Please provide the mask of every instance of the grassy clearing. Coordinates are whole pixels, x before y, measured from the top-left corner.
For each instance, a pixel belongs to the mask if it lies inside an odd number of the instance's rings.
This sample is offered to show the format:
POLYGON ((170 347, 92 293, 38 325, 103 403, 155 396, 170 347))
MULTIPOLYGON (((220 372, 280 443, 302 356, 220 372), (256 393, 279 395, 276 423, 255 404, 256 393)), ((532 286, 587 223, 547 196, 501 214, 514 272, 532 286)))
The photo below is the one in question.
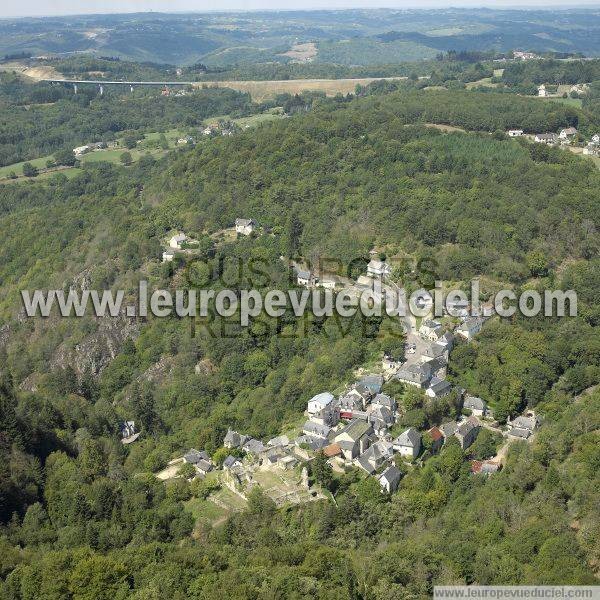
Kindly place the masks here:
POLYGON ((428 123, 423 123, 424 126, 434 128, 447 133, 458 132, 467 133, 467 130, 462 128, 449 125, 442 124, 428 123))
POLYGON ((31 164, 35 167, 39 169, 46 168, 47 161, 52 159, 52 155, 48 156, 42 157, 39 158, 12 164, 0 168, 0 179, 6 178, 10 176, 11 172, 14 172, 17 176, 21 176, 23 173, 23 165, 27 163, 31 164))
POLYGON ((224 120, 228 121, 230 120, 241 127, 247 127, 245 126, 253 127, 265 122, 277 120, 281 118, 282 112, 280 108, 276 108, 270 110, 267 112, 240 118, 234 119, 227 115, 223 115, 209 118, 205 120, 206 125, 216 124, 220 121, 224 120))
MULTIPOLYGON (((68 179, 73 179, 84 171, 80 168, 68 168, 60 170, 42 173, 35 178, 36 180, 43 179, 49 179, 60 174, 68 179)), ((31 181, 33 178, 22 178, 16 181, 31 181)))
POLYGON ((96 162, 108 162, 114 164, 120 164, 120 157, 125 152, 129 152, 131 155, 134 162, 140 159, 144 155, 149 154, 155 157, 165 154, 167 150, 147 149, 137 149, 128 150, 121 148, 117 149, 98 151, 83 155, 80 160, 83 165, 96 162))
POLYGON ((269 471, 258 471, 254 473, 254 478, 260 485, 265 491, 274 488, 281 486, 282 484, 281 478, 274 473, 269 471))
MULTIPOLYGON (((0 168, 0 183, 20 183, 28 181, 47 179, 52 177, 60 173, 70 179, 84 171, 80 168, 76 167, 71 168, 67 167, 39 173, 36 177, 24 177, 22 167, 24 162, 0 168), (17 179, 12 179, 8 177, 12 171, 17 175, 17 179)), ((128 150, 121 148, 120 149, 102 150, 89 153, 80 157, 80 164, 83 165, 100 162, 108 162, 114 164, 121 164, 120 159, 121 155, 126 151, 131 154, 133 162, 137 161, 144 155, 149 154, 156 158, 166 154, 167 150, 128 150)), ((30 161, 26 161, 41 169, 46 167, 46 162, 53 157, 49 156, 30 161)))
POLYGON ((214 526, 221 522, 232 513, 240 511, 246 508, 247 504, 245 500, 233 492, 228 487, 224 487, 213 494, 207 499, 192 498, 184 503, 185 509, 191 513, 197 525, 202 524, 206 524, 214 526))
MULTIPOLYGON (((93 151, 78 158, 82 165, 103 161, 115 164, 120 164, 120 156, 126 151, 130 153, 134 162, 146 153, 156 157, 166 154, 166 150, 155 147, 162 133, 160 132, 152 132, 145 135, 144 139, 135 149, 129 150, 123 147, 93 151)), ((53 154, 46 156, 5 166, 0 167, 0 180, 19 182, 34 179, 44 179, 52 176, 59 172, 70 178, 81 172, 80 168, 66 168, 61 170, 40 173, 36 178, 23 178, 23 165, 28 163, 41 170, 46 168, 48 161, 53 161, 53 154), (17 174, 18 179, 13 180, 9 179, 11 173, 17 174)), ((171 149, 175 147, 177 140, 186 134, 182 129, 173 129, 163 132, 171 149)))
POLYGON ((64 168, 60 169, 40 173, 36 178, 20 176, 16 179, 6 178, 0 178, 0 185, 4 184, 21 183, 50 179, 59 175, 71 179, 83 172, 82 168, 64 168))
POLYGON ((259 114, 237 119, 235 122, 241 127, 251 127, 259 125, 266 122, 277 120, 281 118, 281 114, 277 113, 270 112, 268 113, 259 114))
POLYGON ((164 134, 170 146, 175 146, 178 139, 184 137, 189 133, 185 130, 177 128, 172 129, 164 132, 153 132, 145 134, 144 140, 141 143, 141 145, 156 143, 159 140, 160 136, 164 134))
POLYGON ((202 500, 197 498, 193 498, 184 503, 184 505, 186 510, 191 513, 196 523, 206 523, 211 525, 215 522, 230 514, 230 511, 215 504, 209 500, 202 500))
POLYGON ((554 97, 550 98, 543 98, 541 99, 550 102, 556 102, 564 104, 570 106, 578 108, 582 108, 582 100, 577 98, 571 98, 554 97))
POLYGON ((479 80, 471 82, 466 83, 466 89, 471 89, 482 86, 485 87, 491 87, 493 88, 498 87, 498 84, 492 82, 492 78, 484 78, 479 80))
POLYGON ((243 510, 247 505, 246 501, 237 494, 231 491, 228 487, 223 487, 210 498, 214 497, 217 501, 226 505, 230 511, 243 510))

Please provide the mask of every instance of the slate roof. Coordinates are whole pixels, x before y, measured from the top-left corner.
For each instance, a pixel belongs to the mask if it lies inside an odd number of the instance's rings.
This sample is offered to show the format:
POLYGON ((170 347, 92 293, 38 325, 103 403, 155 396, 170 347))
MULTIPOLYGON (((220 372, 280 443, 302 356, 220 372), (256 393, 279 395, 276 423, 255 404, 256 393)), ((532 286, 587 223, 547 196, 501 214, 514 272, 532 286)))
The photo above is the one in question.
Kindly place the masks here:
POLYGON ((381 474, 379 478, 380 483, 383 480, 387 481, 392 489, 396 488, 398 484, 402 477, 402 472, 395 466, 393 465, 386 468, 381 474))
POLYGON ((531 435, 531 432, 527 429, 520 428, 516 427, 514 427, 508 431, 508 435, 515 437, 526 439, 531 435))
POLYGON ((438 430, 439 429, 445 438, 451 437, 456 431, 458 426, 456 422, 448 422, 439 426, 438 430))
POLYGON ((404 446, 413 448, 418 446, 420 442, 421 437, 418 431, 414 428, 410 427, 398 436, 393 442, 394 446, 404 446))
POLYGON ((303 435, 296 438, 295 443, 298 447, 305 443, 309 448, 309 449, 314 451, 319 450, 325 447, 329 444, 328 440, 323 438, 319 438, 307 435, 303 435))
POLYGON ((457 329, 463 331, 472 331, 476 329, 481 327, 483 320, 479 317, 470 317, 463 322, 457 329))
POLYGON ((197 469, 204 472, 208 472, 212 470, 212 464, 206 460, 202 459, 195 464, 195 465, 197 469))
POLYGON ((355 460, 360 467, 364 470, 370 475, 376 472, 376 467, 371 463, 367 456, 365 456, 366 452, 355 460))
POLYGON ((452 388, 451 384, 447 380, 438 378, 439 377, 433 377, 430 382, 429 387, 437 396, 442 393, 447 392, 452 388))
POLYGON ((228 455, 225 460, 224 459, 223 466, 224 468, 228 468, 232 467, 235 463, 239 461, 239 459, 231 455, 228 455))
POLYGON ((446 332, 437 340, 436 344, 443 346, 449 346, 453 345, 454 337, 451 332, 446 332))
POLYGON ((202 460, 206 461, 210 461, 210 457, 208 455, 205 451, 199 451, 192 448, 187 452, 184 456, 185 461, 192 464, 196 464, 202 460))
POLYGON ((536 428, 539 423, 537 418, 533 416, 529 417, 525 416, 519 416, 509 422, 512 427, 526 429, 532 432, 536 428))
POLYGON ((422 356, 424 356, 435 359, 443 355, 447 350, 446 346, 443 345, 436 342, 425 347, 422 352, 422 356))
POLYGON ((281 446, 285 446, 289 445, 290 441, 287 435, 282 435, 271 439, 267 442, 267 445, 273 447, 281 446))
POLYGON ((347 434, 352 440, 356 441, 369 432, 371 428, 370 424, 365 421, 358 419, 353 419, 347 426, 336 434, 336 439, 342 435, 347 434))
POLYGON ((427 366, 426 362, 421 364, 413 364, 398 371, 394 378, 415 382, 421 384, 427 381, 431 375, 431 368, 427 366))
POLYGON ((388 395, 379 393, 372 399, 371 404, 374 405, 379 405, 388 408, 389 410, 393 410, 396 404, 395 400, 388 395))
POLYGON ((306 421, 303 426, 303 434, 310 435, 318 437, 322 437, 326 438, 331 431, 330 427, 316 423, 312 421, 306 421))
POLYGON ((375 405, 370 412, 369 417, 372 419, 377 419, 382 421, 387 424, 393 423, 394 419, 393 415, 391 410, 385 406, 375 405))
POLYGON ((369 447, 361 456, 361 458, 364 457, 370 461, 373 462, 381 461, 391 457, 393 453, 393 447, 391 443, 384 441, 378 441, 369 447))
POLYGON ((351 450, 353 449, 356 442, 355 441, 347 440, 340 440, 336 442, 342 450, 351 450))
POLYGON ((463 404, 463 408, 473 410, 485 410, 487 405, 486 405, 485 401, 478 397, 468 395, 465 398, 463 404))
POLYGON ((352 389, 349 393, 353 391, 357 393, 362 397, 367 399, 371 397, 373 395, 373 391, 367 386, 361 382, 358 382, 352 389))
POLYGON ((312 402, 319 404, 323 408, 327 407, 334 399, 334 395, 329 392, 322 392, 312 397, 309 401, 309 403, 314 403, 312 402))
POLYGON ((224 444, 228 444, 236 447, 240 447, 249 439, 248 436, 240 434, 238 432, 228 429, 227 433, 224 439, 224 444))
POLYGON ((264 451, 265 449, 264 445, 258 440, 251 438, 244 443, 243 448, 244 451, 254 454, 258 454, 264 451))
POLYGON ((466 420, 459 424, 456 431, 457 435, 464 437, 470 433, 475 428, 479 427, 478 423, 470 419, 466 419, 466 420))
POLYGON ((442 355, 427 362, 426 364, 429 365, 432 374, 436 373, 441 370, 447 368, 447 362, 446 355, 442 355))
POLYGON ((339 398, 338 405, 342 411, 347 410, 358 410, 362 409, 362 402, 358 396, 354 395, 346 395, 339 398))
POLYGON ((382 375, 367 375, 360 380, 358 384, 367 387, 372 393, 378 394, 381 390, 381 388, 384 382, 384 379, 382 375))

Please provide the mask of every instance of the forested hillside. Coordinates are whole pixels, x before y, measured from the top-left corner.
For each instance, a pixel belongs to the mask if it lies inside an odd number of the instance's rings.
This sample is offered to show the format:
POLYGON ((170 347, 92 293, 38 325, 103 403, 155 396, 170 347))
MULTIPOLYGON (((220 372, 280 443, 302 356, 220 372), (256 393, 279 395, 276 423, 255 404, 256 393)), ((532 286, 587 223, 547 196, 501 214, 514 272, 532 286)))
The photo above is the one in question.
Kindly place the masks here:
MULTIPOLYGON (((562 151, 493 133, 511 127, 548 131, 574 123, 583 130, 596 124, 594 114, 562 105, 489 93, 403 90, 360 98, 318 99, 311 110, 231 136, 204 140, 195 147, 123 168, 103 163, 86 166, 80 176, 0 187, 0 548, 0 596, 8 600, 108 598, 343 598, 354 599, 427 598, 438 583, 595 584, 600 563, 598 505, 600 393, 584 391, 600 383, 599 313, 600 174, 592 162, 562 151), (434 276, 459 284, 480 275, 483 295, 502 286, 576 288, 580 299, 579 317, 566 319, 493 319, 472 344, 459 344, 450 357, 450 379, 491 400, 501 421, 531 406, 545 418, 533 443, 513 442, 504 469, 490 478, 472 475, 466 455, 455 442, 406 474, 396 494, 383 495, 375 478, 362 478, 356 470, 335 477, 316 462, 309 475, 336 497, 279 509, 257 489, 245 509, 212 526, 196 526, 188 501, 208 496, 206 485, 179 480, 165 484, 152 475, 191 446, 219 454, 228 426, 265 439, 297 425, 309 397, 324 390, 335 391, 351 380, 354 369, 380 357, 388 340, 385 321, 374 319, 337 323, 334 318, 301 323, 292 315, 226 336, 227 319, 193 329, 188 319, 26 319, 20 311, 19 290, 41 288, 114 288, 131 294, 140 278, 167 289, 186 284, 181 262, 159 263, 166 236, 180 229, 199 241, 198 255, 238 288, 250 287, 248 279, 235 280, 235 260, 263 259, 271 268, 259 287, 286 289, 293 284, 280 256, 327 257, 343 262, 366 258, 373 245, 391 256, 429 259, 428 276, 412 282, 410 268, 399 275, 407 285, 431 285, 434 276), (265 228, 265 235, 226 240, 217 233, 239 217, 254 218, 265 228), (135 444, 123 446, 117 436, 120 422, 134 418, 143 434, 135 444), (425 123, 455 125, 473 132, 443 132, 425 123)), ((429 427, 458 412, 450 400, 427 402, 393 383, 405 426, 429 427)), ((246 97, 231 94, 233 106, 242 107, 246 97)), ((216 290, 223 281, 202 281, 216 290)))
POLYGON ((185 96, 162 96, 138 91, 132 95, 127 87, 123 93, 107 90, 105 95, 100 95, 95 87, 81 88, 76 96, 73 90, 48 84, 25 85, 16 77, 10 74, 0 74, 0 108, 2 115, 0 126, 0 166, 51 154, 58 150, 71 150, 75 147, 94 142, 114 140, 117 133, 127 131, 140 132, 144 130, 159 131, 178 126, 189 127, 199 127, 205 118, 220 115, 245 116, 255 111, 249 96, 229 89, 209 89, 197 90, 185 96))
POLYGON ((594 8, 549 9, 541 10, 495 9, 477 10, 447 7, 439 10, 413 9, 301 10, 173 14, 161 12, 20 19, 5 19, 0 25, 0 54, 5 55, 72 55, 85 52, 102 56, 175 65, 189 65, 199 61, 216 67, 273 62, 288 63, 295 59, 287 52, 297 43, 310 43, 316 46, 309 60, 347 65, 370 65, 433 57, 439 52, 473 50, 498 53, 521 49, 539 52, 580 53, 590 56, 600 55, 598 40, 599 18, 594 8))
POLYGON ((348 261, 367 252, 373 243, 397 245, 410 252, 426 247, 439 261, 442 277, 463 279, 484 272, 517 282, 527 277, 526 253, 540 249, 555 266, 568 256, 589 258, 597 252, 598 233, 584 224, 598 221, 597 187, 599 175, 593 164, 556 149, 511 141, 484 133, 469 135, 458 132, 445 135, 434 129, 410 124, 428 121, 490 131, 529 124, 546 131, 576 120, 585 118, 580 111, 557 104, 543 104, 530 99, 515 103, 504 96, 466 92, 400 92, 357 101, 333 100, 307 115, 264 127, 256 132, 203 147, 170 164, 153 192, 180 218, 172 224, 185 228, 219 229, 241 214, 250 214, 270 225, 284 226, 291 211, 302 221, 300 250, 307 255, 314 252, 348 261), (226 169, 220 157, 228 155, 226 169))
POLYGON ((515 63, 507 66, 502 72, 502 81, 508 85, 522 84, 527 81, 537 84, 582 84, 600 80, 600 60, 567 61, 547 60, 535 60, 515 63))

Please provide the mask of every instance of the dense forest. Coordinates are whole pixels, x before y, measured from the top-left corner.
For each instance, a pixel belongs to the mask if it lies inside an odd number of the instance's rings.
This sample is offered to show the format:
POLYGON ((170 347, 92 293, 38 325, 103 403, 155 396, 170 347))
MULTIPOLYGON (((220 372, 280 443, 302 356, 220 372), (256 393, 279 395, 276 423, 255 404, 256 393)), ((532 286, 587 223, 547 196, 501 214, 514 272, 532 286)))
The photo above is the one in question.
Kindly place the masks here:
POLYGON ((507 65, 503 71, 501 79, 504 84, 511 86, 521 85, 527 82, 531 82, 535 84, 582 84, 600 80, 600 60, 528 60, 507 65))
POLYGON ((32 64, 52 67, 69 79, 82 79, 84 75, 96 79, 146 81, 155 81, 175 80, 177 76, 177 70, 175 66, 144 62, 137 62, 121 60, 117 58, 83 54, 77 55, 58 57, 35 61, 32 64))
MULTIPOLYGON (((444 90, 425 90, 402 94, 402 104, 394 103, 393 113, 397 118, 406 123, 420 122, 450 125, 472 131, 479 131, 503 133, 512 128, 520 128, 529 133, 554 131, 567 126, 576 126, 586 133, 595 132, 599 122, 599 115, 559 103, 547 103, 534 99, 511 95, 455 90, 450 93, 444 90)), ((382 81, 373 83, 366 87, 366 94, 372 93, 376 95, 382 92, 386 94, 396 86, 393 82, 382 81)))
MULTIPOLYGON (((504 137, 510 126, 543 132, 574 124, 584 131, 596 125, 594 111, 499 94, 458 91, 374 88, 360 98, 316 98, 311 110, 231 136, 214 138, 192 149, 122 167, 101 163, 85 166, 81 175, 0 187, 0 523, 0 597, 9 599, 318 598, 362 599, 427 598, 437 583, 596 584, 600 531, 598 516, 600 393, 585 391, 600 383, 600 261, 600 174, 593 163, 564 151, 504 137), (467 455, 453 442, 421 466, 408 469, 397 493, 383 496, 376 481, 353 472, 335 477, 316 461, 309 476, 335 495, 335 503, 325 500, 279 509, 260 491, 253 492, 246 508, 215 527, 197 527, 185 503, 209 493, 201 483, 161 482, 152 475, 191 446, 218 455, 228 426, 264 439, 298 423, 307 399, 324 389, 337 390, 352 380, 354 368, 380 357, 389 339, 386 320, 366 319, 341 324, 326 318, 302 324, 292 315, 241 331, 223 318, 207 327, 178 318, 120 319, 25 319, 19 311, 19 289, 86 287, 133 290, 141 277, 157 287, 176 287, 188 273, 180 262, 160 264, 161 247, 172 230, 182 230, 199 240, 199 256, 238 288, 249 287, 247 278, 235 279, 236 260, 259 259, 272 266, 261 288, 293 286, 281 256, 324 257, 347 263, 366 258, 373 245, 390 255, 429 260, 428 277, 412 283, 410 269, 394 275, 401 283, 430 285, 433 276, 460 284, 480 275, 483 296, 503 286, 577 289, 580 309, 577 319, 493 319, 472 344, 459 344, 450 356, 450 378, 493 402, 500 421, 532 406, 545 418, 533 444, 512 443, 504 470, 487 479, 472 475, 467 455), (241 216, 256 219, 269 234, 228 241, 212 236, 241 216), (118 442, 119 423, 134 418, 143 436, 128 448, 118 442), (450 124, 470 131, 443 132, 426 124, 450 124), (237 335, 218 335, 228 325, 237 335)), ((403 426, 429 427, 457 414, 453 401, 431 402, 394 383, 387 390, 403 406, 403 426)), ((248 107, 247 97, 221 90, 207 90, 185 99, 195 119, 223 101, 240 111, 248 107)), ((154 105, 122 103, 143 128, 158 110, 167 123, 172 108, 167 98, 154 105)), ((107 99, 85 107, 102 115, 123 108, 107 99)), ((483 458, 490 455, 489 441, 472 451, 483 458)), ((218 287, 223 282, 192 279, 192 285, 218 287)))

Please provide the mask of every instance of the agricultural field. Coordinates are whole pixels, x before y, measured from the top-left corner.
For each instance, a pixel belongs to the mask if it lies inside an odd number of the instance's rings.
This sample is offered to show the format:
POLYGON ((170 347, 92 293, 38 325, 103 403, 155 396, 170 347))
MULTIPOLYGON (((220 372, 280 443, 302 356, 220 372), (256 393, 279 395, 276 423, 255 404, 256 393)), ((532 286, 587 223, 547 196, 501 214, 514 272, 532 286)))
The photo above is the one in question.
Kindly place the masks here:
MULTIPOLYGON (((212 81, 198 82, 194 87, 214 87, 229 88, 237 91, 249 93, 254 102, 260 102, 280 94, 300 94, 306 91, 324 92, 328 96, 334 96, 340 94, 354 93, 357 85, 365 86, 381 78, 333 79, 304 79, 300 80, 244 81, 212 81)), ((387 80, 402 80, 406 77, 386 77, 387 80)))

